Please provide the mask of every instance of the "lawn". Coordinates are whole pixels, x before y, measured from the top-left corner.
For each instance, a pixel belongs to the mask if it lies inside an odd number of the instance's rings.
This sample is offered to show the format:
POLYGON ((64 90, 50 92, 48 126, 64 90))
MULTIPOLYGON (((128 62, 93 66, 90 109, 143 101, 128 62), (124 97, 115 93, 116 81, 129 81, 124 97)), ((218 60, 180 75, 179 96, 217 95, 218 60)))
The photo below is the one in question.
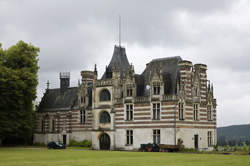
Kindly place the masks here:
POLYGON ((173 153, 151 152, 130 152, 108 151, 96 151, 80 149, 53 150, 48 150, 44 148, 0 148, 0 166, 134 166, 169 166, 211 166, 250 166, 250 155, 233 155, 211 154, 195 154, 173 153))

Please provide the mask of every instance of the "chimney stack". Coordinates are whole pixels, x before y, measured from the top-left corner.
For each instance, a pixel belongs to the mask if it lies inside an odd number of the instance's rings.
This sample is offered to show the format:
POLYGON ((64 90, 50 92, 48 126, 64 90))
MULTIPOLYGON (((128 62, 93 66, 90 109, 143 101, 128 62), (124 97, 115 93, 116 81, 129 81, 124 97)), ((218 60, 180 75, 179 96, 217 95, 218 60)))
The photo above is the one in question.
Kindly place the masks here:
POLYGON ((62 92, 68 89, 66 88, 69 88, 70 84, 70 72, 60 72, 60 88, 62 92))

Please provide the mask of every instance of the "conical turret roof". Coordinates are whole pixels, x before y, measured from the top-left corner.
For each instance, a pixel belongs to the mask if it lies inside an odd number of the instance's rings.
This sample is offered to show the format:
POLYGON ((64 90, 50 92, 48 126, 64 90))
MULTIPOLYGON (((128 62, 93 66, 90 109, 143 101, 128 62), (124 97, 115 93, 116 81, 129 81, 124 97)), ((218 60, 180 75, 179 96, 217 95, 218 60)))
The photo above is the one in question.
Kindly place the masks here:
POLYGON ((129 70, 129 62, 127 58, 125 48, 120 46, 115 46, 114 49, 113 55, 109 64, 104 74, 103 73, 102 79, 104 79, 109 78, 109 77, 107 73, 108 72, 112 72, 112 69, 115 67, 119 69, 122 77, 123 73, 123 72, 127 70, 128 68, 129 70))

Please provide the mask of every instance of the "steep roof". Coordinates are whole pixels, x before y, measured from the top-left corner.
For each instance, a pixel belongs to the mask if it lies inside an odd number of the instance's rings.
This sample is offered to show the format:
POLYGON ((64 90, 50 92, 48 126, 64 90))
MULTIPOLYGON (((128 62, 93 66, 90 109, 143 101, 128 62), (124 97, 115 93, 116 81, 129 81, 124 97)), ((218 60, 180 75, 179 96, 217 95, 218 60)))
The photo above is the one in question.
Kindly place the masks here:
POLYGON ((62 92, 60 88, 56 89, 47 89, 45 93, 38 108, 38 112, 53 111, 58 111, 69 110, 75 107, 77 107, 77 92, 78 88, 76 87, 67 88, 67 89, 63 91, 62 92))
POLYGON ((126 51, 124 47, 116 46, 114 46, 114 50, 113 55, 109 64, 104 74, 103 73, 102 79, 110 78, 109 77, 107 73, 108 72, 112 72, 112 68, 114 67, 118 67, 120 71, 121 75, 122 76, 123 76, 123 72, 128 69, 130 65, 129 66, 129 62, 126 55, 126 51))
MULTIPOLYGON (((174 94, 176 90, 176 82, 179 76, 179 71, 178 62, 182 60, 181 57, 177 56, 173 57, 171 57, 154 59, 149 63, 148 63, 146 68, 141 75, 143 76, 144 80, 144 90, 143 95, 146 96, 148 95, 146 87, 150 82, 150 71, 151 73, 155 70, 160 70, 160 68, 161 66, 163 79, 165 85, 164 89, 164 93, 167 94, 174 94)), ((141 91, 140 93, 142 93, 141 91)))

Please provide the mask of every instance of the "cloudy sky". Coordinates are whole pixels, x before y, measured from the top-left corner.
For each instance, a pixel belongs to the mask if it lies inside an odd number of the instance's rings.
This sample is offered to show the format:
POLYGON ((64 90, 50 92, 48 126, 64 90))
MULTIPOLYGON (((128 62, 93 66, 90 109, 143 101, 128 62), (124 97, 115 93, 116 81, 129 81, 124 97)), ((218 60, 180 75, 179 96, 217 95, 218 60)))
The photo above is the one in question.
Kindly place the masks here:
POLYGON ((92 70, 96 63, 100 77, 111 58, 114 45, 118 43, 118 16, 121 15, 122 21, 122 45, 126 47, 127 55, 130 62, 134 64, 136 73, 141 73, 148 62, 155 58, 174 56, 179 56, 194 63, 204 63, 208 65, 208 77, 214 84, 214 94, 218 101, 217 114, 218 126, 250 123, 250 110, 248 106, 250 100, 250 0, 211 0, 207 1, 195 0, 149 0, 145 1, 139 0, 109 0, 105 1, 93 0, 88 1, 76 0, 72 1, 68 0, 0 0, 0 41, 5 49, 21 40, 30 43, 40 48, 39 61, 40 69, 39 73, 38 100, 41 100, 48 79, 51 83, 50 88, 59 88, 59 72, 71 71, 71 86, 76 86, 82 70, 92 70))

